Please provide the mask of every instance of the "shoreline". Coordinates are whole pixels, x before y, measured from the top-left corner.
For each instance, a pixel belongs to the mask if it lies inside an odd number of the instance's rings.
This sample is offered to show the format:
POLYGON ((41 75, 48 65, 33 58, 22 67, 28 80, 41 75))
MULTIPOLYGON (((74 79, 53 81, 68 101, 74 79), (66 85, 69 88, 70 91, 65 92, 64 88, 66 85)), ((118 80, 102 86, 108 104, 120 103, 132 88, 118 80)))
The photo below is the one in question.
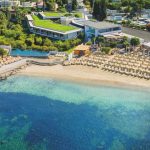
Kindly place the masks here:
POLYGON ((52 66, 40 66, 33 65, 29 66, 25 69, 21 70, 17 75, 23 75, 30 76, 43 77, 52 78, 58 80, 65 81, 69 81, 75 83, 79 83, 89 85, 93 85, 98 86, 98 85, 118 87, 135 89, 144 90, 149 90, 150 88, 150 82, 149 80, 141 79, 129 76, 117 74, 114 73, 101 70, 101 69, 84 66, 64 66, 60 65, 52 66))

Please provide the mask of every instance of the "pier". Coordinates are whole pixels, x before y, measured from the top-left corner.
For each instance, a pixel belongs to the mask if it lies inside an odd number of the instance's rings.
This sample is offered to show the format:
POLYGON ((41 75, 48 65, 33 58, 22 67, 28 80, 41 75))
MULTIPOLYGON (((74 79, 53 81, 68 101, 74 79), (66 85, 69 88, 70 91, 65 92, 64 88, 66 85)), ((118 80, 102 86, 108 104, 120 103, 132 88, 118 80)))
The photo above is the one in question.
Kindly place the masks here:
POLYGON ((8 77, 14 75, 20 70, 24 68, 28 65, 28 63, 26 59, 22 59, 22 60, 6 65, 2 66, 0 69, 0 81, 3 80, 7 79, 8 77))
POLYGON ((13 63, 0 67, 0 81, 5 80, 9 77, 16 74, 17 73, 22 69, 26 68, 28 65, 32 65, 47 66, 52 66, 54 65, 63 64, 63 60, 57 59, 53 60, 45 59, 29 58, 23 58, 23 59, 13 63))

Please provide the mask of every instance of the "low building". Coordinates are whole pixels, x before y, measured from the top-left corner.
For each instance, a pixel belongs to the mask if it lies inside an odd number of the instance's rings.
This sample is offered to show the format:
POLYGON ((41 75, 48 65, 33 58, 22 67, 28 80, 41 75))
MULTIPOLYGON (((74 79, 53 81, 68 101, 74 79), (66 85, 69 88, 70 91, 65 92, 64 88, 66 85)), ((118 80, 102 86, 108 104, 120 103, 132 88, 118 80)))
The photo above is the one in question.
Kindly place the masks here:
POLYGON ((28 8, 33 7, 32 4, 32 2, 22 2, 21 5, 21 7, 28 8))
POLYGON ((103 22, 94 21, 88 20, 82 19, 84 18, 66 17, 62 17, 61 14, 54 12, 53 13, 49 12, 50 13, 44 12, 45 13, 41 12, 42 13, 37 13, 41 16, 39 18, 36 13, 36 15, 30 16, 32 15, 27 15, 28 27, 29 25, 30 32, 44 36, 46 36, 54 39, 63 40, 69 39, 76 38, 80 32, 84 32, 86 40, 88 40, 92 38, 92 37, 103 36, 108 34, 121 33, 122 31, 121 25, 111 23, 103 21, 103 22), (57 24, 49 20, 55 19, 57 16, 60 20, 61 24, 57 24), (64 27, 69 29, 62 31, 64 27))
POLYGON ((143 9, 142 12, 142 17, 144 18, 148 18, 146 19, 150 18, 150 9, 143 9))
POLYGON ((91 47, 89 45, 85 45, 81 44, 82 45, 78 45, 74 50, 74 55, 79 56, 89 55, 91 51, 90 52, 91 47))
POLYGON ((113 15, 115 15, 120 12, 117 10, 107 9, 107 14, 108 16, 113 15))
POLYGON ((20 6, 20 1, 18 0, 0 0, 0 8, 7 8, 20 6))
POLYGON ((128 14, 129 13, 124 13, 120 12, 117 10, 115 10, 107 9, 107 16, 106 20, 111 21, 121 21, 125 19, 125 18, 128 14))
POLYGON ((104 35, 104 36, 108 42, 112 42, 121 41, 126 37, 128 37, 123 34, 107 34, 109 35, 104 35))
POLYGON ((60 18, 61 24, 68 25, 72 22, 74 18, 72 17, 62 17, 60 18))
POLYGON ((140 44, 143 44, 144 43, 144 39, 131 35, 124 33, 116 33, 112 34, 108 34, 103 36, 105 37, 107 41, 115 42, 116 41, 121 41, 125 38, 127 38, 127 39, 129 43, 132 38, 138 38, 140 40, 140 44))
POLYGON ((113 16, 107 16, 107 20, 110 21, 122 21, 123 19, 122 15, 115 15, 113 16))
POLYGON ((49 20, 46 20, 46 22, 42 22, 41 24, 41 20, 37 20, 37 23, 39 24, 40 21, 40 25, 36 25, 35 26, 35 21, 32 17, 31 15, 26 15, 27 20, 29 29, 31 33, 37 34, 43 36, 48 37, 53 39, 62 40, 72 39, 77 37, 78 35, 82 30, 79 28, 72 27, 66 26, 59 24, 58 24, 51 22, 49 20), (69 29, 68 30, 64 30, 64 32, 62 28, 64 27, 69 29), (59 29, 60 30, 56 30, 56 25, 57 27, 58 25, 57 29, 59 29), (51 24, 47 24, 48 22, 49 21, 49 23, 51 24))
POLYGON ((122 29, 120 25, 115 24, 106 22, 90 21, 85 21, 85 33, 88 39, 89 38, 93 37, 102 36, 108 34, 117 33, 121 33, 122 31, 122 29))

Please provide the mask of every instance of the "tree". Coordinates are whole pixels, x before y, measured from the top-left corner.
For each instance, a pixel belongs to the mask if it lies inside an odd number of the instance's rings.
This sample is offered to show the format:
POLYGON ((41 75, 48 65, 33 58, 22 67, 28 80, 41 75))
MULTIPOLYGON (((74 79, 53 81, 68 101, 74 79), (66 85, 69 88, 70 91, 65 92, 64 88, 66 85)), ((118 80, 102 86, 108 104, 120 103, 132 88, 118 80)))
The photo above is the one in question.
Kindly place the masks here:
POLYGON ((4 13, 0 13, 0 29, 6 29, 8 24, 8 21, 5 14, 4 13))
POLYGON ((3 59, 3 56, 7 54, 7 51, 2 48, 0 48, 0 57, 1 55, 3 59))
POLYGON ((31 38, 27 38, 25 41, 28 46, 32 46, 33 43, 34 45, 34 39, 30 37, 31 38))
POLYGON ((72 0, 72 10, 76 10, 77 8, 77 0, 72 0))
MULTIPOLYGON (((46 3, 47 9, 51 11, 53 11, 55 6, 55 0, 47 0, 46 3)), ((44 5, 45 1, 45 0, 43 2, 44 5)), ((44 10, 43 11, 46 9, 44 8, 43 7, 44 10)))
POLYGON ((136 46, 140 44, 140 42, 139 38, 134 37, 132 38, 131 39, 130 43, 132 46, 136 46))
POLYGON ((52 44, 51 39, 50 41, 47 37, 44 41, 43 46, 51 46, 52 44))
POLYGON ((35 44, 40 45, 42 45, 42 41, 43 42, 41 37, 35 37, 35 44))
POLYGON ((97 20, 102 21, 106 18, 107 14, 106 12, 107 4, 106 0, 95 0, 93 10, 93 15, 97 20))
POLYGON ((150 23, 149 24, 148 23, 146 27, 148 31, 150 31, 150 23))

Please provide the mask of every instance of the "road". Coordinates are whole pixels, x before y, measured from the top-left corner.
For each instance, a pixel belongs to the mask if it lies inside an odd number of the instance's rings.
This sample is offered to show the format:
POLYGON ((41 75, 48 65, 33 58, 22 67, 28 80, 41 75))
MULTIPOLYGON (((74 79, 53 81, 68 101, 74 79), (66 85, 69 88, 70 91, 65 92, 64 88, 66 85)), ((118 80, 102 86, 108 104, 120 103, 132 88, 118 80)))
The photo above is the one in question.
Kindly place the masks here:
POLYGON ((122 27, 122 32, 128 34, 141 38, 145 40, 146 42, 150 42, 150 32, 139 30, 134 29, 125 27, 122 27))

